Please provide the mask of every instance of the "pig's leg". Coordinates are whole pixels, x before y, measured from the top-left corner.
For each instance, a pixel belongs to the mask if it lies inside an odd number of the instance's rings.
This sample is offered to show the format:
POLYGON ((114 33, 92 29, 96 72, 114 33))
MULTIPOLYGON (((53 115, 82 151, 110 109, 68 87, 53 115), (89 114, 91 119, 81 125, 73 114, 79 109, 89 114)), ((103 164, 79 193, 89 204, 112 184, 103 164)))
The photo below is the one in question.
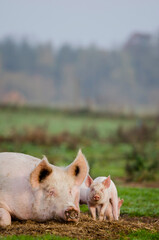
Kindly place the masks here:
POLYGON ((98 217, 99 217, 101 208, 102 207, 98 205, 96 208, 96 212, 98 217))
POLYGON ((92 206, 89 206, 90 211, 91 213, 91 217, 92 215, 93 220, 96 220, 96 207, 92 206))
POLYGON ((3 208, 0 208, 0 225, 1 227, 5 227, 9 225, 11 225, 11 216, 9 212, 3 208))
POLYGON ((106 207, 105 215, 105 219, 107 219, 111 221, 114 219, 112 210, 112 206, 111 203, 109 203, 107 209, 106 207))
POLYGON ((102 205, 101 208, 99 216, 99 220, 101 221, 105 219, 105 212, 108 205, 108 203, 106 203, 102 205))
POLYGON ((114 195, 111 199, 112 205, 112 212, 115 220, 118 220, 118 198, 115 196, 114 195))

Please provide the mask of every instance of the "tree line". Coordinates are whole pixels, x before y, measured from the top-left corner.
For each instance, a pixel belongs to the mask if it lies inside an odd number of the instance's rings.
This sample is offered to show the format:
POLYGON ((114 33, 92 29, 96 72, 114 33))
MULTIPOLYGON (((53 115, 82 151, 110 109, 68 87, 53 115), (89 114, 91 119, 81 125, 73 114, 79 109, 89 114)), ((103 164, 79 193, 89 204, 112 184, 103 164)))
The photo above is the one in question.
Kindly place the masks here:
POLYGON ((86 106, 86 107, 113 108, 121 108, 128 106, 133 108, 137 106, 158 106, 159 102, 159 39, 152 41, 138 35, 138 41, 129 41, 123 46, 117 49, 113 49, 109 50, 100 48, 96 46, 80 47, 75 48, 68 44, 63 45, 59 49, 55 49, 50 43, 40 44, 35 45, 26 40, 17 43, 13 38, 7 38, 0 41, 0 100, 4 102, 8 93, 16 92, 25 99, 26 103, 57 105, 75 107, 86 106))

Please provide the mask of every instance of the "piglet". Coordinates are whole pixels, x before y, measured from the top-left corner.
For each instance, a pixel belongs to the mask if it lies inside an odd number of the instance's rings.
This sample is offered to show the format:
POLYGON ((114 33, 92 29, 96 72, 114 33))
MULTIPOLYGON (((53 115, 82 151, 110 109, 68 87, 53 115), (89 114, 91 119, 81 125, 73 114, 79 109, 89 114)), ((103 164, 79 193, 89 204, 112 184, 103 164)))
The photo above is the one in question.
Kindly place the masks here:
POLYGON ((80 190, 80 202, 83 203, 87 203, 90 210, 92 216, 95 221, 96 219, 96 212, 98 212, 99 220, 104 220, 105 218, 105 213, 111 199, 112 206, 112 210, 113 214, 115 220, 118 220, 118 196, 117 191, 115 185, 111 179, 110 180, 110 176, 106 177, 99 177, 93 180, 89 175, 88 175, 84 183, 81 185, 80 190))

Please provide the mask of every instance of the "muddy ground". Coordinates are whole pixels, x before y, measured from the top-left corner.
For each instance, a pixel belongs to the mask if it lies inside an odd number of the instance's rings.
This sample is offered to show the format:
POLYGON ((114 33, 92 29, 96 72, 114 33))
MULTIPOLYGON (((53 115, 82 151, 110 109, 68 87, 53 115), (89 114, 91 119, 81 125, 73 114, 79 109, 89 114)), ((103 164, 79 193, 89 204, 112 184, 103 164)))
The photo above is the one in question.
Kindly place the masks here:
POLYGON ((46 234, 52 234, 62 236, 66 236, 79 239, 110 239, 118 239, 122 234, 126 235, 133 231, 141 229, 145 229, 151 231, 159 231, 159 218, 145 217, 131 217, 127 215, 122 215, 119 221, 115 221, 111 222, 107 221, 93 221, 90 216, 86 213, 81 213, 80 219, 78 223, 69 223, 53 221, 49 221, 45 223, 38 223, 31 221, 13 221, 11 226, 10 226, 5 229, 0 229, 0 236, 15 235, 30 235, 34 236, 46 234))

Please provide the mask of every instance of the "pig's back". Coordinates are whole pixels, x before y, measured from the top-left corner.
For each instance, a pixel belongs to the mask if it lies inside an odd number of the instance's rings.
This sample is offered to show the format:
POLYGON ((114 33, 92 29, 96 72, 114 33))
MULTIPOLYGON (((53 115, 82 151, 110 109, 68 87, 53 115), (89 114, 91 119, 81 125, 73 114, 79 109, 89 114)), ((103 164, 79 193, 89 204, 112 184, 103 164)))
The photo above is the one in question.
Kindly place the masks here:
POLYGON ((27 219, 30 217, 31 213, 30 211, 31 207, 30 207, 33 202, 33 193, 32 188, 30 182, 30 174, 35 167, 36 166, 37 166, 40 161, 40 159, 35 158, 31 156, 19 153, 10 153, 4 152, 6 153, 0 153, 0 207, 2 207, 9 211, 10 213, 20 219, 27 219))
POLYGON ((36 167, 41 160, 32 156, 20 153, 4 152, 5 153, 0 153, 0 176, 9 177, 19 176, 30 175, 31 171, 36 167))

